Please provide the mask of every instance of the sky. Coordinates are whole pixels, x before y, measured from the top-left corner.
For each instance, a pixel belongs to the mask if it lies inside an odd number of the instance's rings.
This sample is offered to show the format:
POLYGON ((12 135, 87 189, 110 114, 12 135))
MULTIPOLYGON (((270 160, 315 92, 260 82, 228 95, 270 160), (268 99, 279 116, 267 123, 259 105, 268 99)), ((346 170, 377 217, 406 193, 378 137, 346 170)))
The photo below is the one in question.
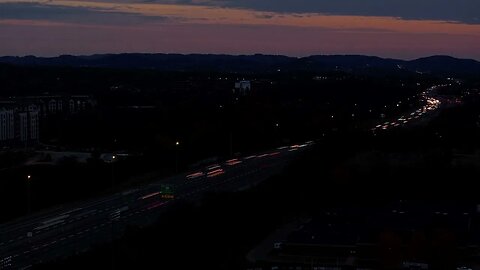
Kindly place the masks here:
POLYGON ((411 59, 433 55, 447 55, 480 60, 480 1, 476 0, 114 0, 0 0, 0 55, 19 55, 55 56, 64 54, 83 55, 102 53, 123 53, 127 52, 160 53, 278 54, 294 56, 302 56, 324 54, 358 54, 405 59, 411 59))

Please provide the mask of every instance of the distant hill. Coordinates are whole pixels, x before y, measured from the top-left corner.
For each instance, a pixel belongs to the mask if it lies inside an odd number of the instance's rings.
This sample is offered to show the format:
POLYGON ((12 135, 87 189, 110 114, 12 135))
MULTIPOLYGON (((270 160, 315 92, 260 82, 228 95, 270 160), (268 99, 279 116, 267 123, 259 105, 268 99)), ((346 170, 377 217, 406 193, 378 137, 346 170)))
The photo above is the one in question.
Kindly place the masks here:
POLYGON ((0 63, 27 66, 56 66, 81 67, 150 69, 174 71, 208 71, 231 72, 274 72, 279 70, 286 71, 310 71, 315 72, 329 70, 356 71, 386 69, 396 70, 401 69, 414 72, 441 74, 480 74, 480 62, 469 59, 459 59, 447 56, 434 56, 408 61, 360 55, 319 55, 299 58, 274 55, 242 55, 238 56, 228 55, 198 54, 136 54, 103 54, 87 56, 77 56, 65 55, 50 58, 30 56, 20 57, 5 56, 0 58, 0 63))
POLYGON ((470 59, 460 59, 448 56, 432 56, 430 57, 422 58, 410 61, 405 65, 410 69, 414 69, 418 71, 436 73, 457 73, 480 74, 480 62, 470 59))

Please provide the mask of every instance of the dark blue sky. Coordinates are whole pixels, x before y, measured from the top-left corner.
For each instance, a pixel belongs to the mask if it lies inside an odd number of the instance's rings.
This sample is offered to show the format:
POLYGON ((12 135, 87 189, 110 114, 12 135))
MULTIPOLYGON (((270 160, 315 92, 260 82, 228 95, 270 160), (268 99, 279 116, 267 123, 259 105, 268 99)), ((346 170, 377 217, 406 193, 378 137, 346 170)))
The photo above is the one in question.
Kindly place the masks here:
MULTIPOLYGON (((455 21, 467 23, 480 23, 480 1, 476 0, 222 0, 217 1, 207 1, 203 4, 218 6, 247 8, 264 11, 307 13, 319 13, 339 15, 383 16, 387 16, 398 17, 406 19, 426 19, 455 21)), ((177 3, 194 3, 199 1, 178 0, 177 3)), ((166 2, 164 1, 152 1, 155 2, 166 2)))

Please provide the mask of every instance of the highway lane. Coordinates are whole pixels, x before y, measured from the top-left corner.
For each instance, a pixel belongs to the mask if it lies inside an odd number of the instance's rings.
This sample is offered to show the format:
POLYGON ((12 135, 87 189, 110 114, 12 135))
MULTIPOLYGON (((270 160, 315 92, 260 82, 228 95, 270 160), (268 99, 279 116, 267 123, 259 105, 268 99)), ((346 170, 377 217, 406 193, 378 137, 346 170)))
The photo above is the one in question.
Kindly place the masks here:
POLYGON ((180 200, 194 200, 199 198, 207 192, 218 191, 237 191, 253 186, 272 175, 280 171, 285 164, 297 153, 310 146, 313 142, 300 145, 295 145, 265 152, 252 156, 235 159, 209 166, 200 170, 170 177, 145 186, 128 190, 97 199, 81 202, 47 211, 17 220, 0 226, 0 269, 16 269, 67 256, 87 250, 93 245, 106 242, 120 236, 128 225, 134 225, 145 226, 152 223, 169 206, 180 200), (166 186, 174 188, 174 198, 164 192, 166 186))

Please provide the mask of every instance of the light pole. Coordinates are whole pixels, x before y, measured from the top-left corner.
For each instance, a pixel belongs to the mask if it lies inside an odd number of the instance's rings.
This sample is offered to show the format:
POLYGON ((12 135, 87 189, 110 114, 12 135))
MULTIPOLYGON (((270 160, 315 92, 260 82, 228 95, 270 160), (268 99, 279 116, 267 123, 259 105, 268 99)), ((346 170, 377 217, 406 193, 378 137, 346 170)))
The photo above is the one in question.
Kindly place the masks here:
POLYGON ((31 178, 32 178, 30 174, 26 176, 27 184, 27 214, 30 214, 31 210, 31 186, 30 181, 31 183, 31 178))
POLYGON ((178 151, 180 150, 178 150, 180 143, 179 141, 176 141, 175 146, 175 173, 178 173, 178 159, 179 154, 178 151))
POLYGON ((274 135, 276 138, 276 142, 274 143, 282 143, 282 138, 280 130, 280 126, 279 122, 276 122, 274 126, 274 135))
POLYGON ((112 188, 113 188, 115 184, 114 175, 115 177, 114 172, 114 163, 116 159, 116 155, 114 154, 112 155, 111 168, 111 182, 112 188))
MULTIPOLYGON (((110 216, 111 228, 111 236, 111 269, 115 269, 116 268, 115 263, 115 232, 114 223, 115 221, 110 216)), ((114 162, 116 161, 117 157, 115 154, 112 154, 111 167, 111 184, 113 189, 115 185, 114 172, 114 162)))

